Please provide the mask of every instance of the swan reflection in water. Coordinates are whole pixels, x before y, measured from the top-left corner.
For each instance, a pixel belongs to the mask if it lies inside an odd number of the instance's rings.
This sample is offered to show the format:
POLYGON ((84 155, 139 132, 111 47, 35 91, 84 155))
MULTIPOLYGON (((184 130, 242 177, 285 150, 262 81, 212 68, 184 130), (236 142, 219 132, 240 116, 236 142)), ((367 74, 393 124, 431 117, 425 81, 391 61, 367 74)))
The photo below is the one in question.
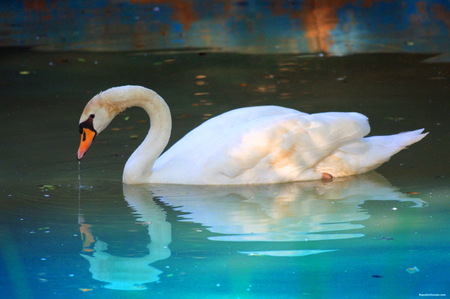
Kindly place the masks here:
POLYGON ((171 242, 171 227, 170 223, 166 221, 166 212, 152 200, 150 191, 138 188, 131 194, 125 193, 125 198, 130 200, 136 204, 129 204, 136 211, 135 220, 137 224, 141 224, 145 226, 149 237, 145 254, 137 256, 120 256, 112 254, 108 250, 108 244, 100 239, 101 237, 92 235, 95 230, 95 225, 84 223, 83 219, 80 224, 80 230, 83 241, 83 249, 81 255, 89 262, 90 266, 89 270, 95 280, 109 283, 105 287, 110 289, 125 290, 142 290, 146 289, 145 284, 158 281, 162 271, 149 265, 159 260, 163 260, 169 258, 171 254, 170 250, 168 246, 171 242))
MULTIPOLYGON (((92 248, 92 252, 83 251, 82 256, 88 260, 93 279, 109 283, 104 287, 125 290, 145 289, 145 284, 158 281, 162 271, 151 266, 153 262, 169 258, 171 254, 169 247, 171 240, 171 225, 166 219, 166 213, 160 203, 182 213, 180 221, 197 222, 216 235, 208 239, 215 241, 237 242, 241 241, 282 242, 327 241, 363 237, 363 233, 352 233, 351 230, 364 228, 362 222, 370 217, 369 212, 360 207, 364 202, 377 200, 388 201, 411 202, 411 207, 422 207, 426 202, 400 192, 379 174, 373 172, 367 174, 339 179, 329 182, 316 181, 269 185, 241 186, 196 186, 174 185, 123 185, 124 199, 135 212, 136 220, 146 224, 150 240, 147 246, 148 250, 144 256, 138 257, 114 256, 108 252, 108 244, 92 235, 90 224, 81 223, 81 229, 84 236, 84 248, 92 248)), ((257 251, 250 249, 238 253, 250 255, 287 256, 303 256, 336 250, 314 250, 310 249, 257 251)))

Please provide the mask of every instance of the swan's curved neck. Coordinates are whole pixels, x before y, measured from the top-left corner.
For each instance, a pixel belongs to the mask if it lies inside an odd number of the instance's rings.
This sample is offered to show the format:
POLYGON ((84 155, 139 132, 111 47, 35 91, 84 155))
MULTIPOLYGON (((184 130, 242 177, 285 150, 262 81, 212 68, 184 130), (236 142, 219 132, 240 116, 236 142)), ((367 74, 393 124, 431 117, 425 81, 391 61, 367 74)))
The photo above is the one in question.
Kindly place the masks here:
POLYGON ((151 90, 144 88, 133 89, 133 93, 128 93, 127 107, 135 106, 142 107, 148 113, 150 120, 150 129, 145 139, 129 158, 125 166, 123 176, 123 183, 128 184, 136 184, 148 182, 152 172, 153 165, 156 160, 163 151, 169 140, 171 132, 171 126, 172 122, 169 108, 164 100, 158 94, 151 90))

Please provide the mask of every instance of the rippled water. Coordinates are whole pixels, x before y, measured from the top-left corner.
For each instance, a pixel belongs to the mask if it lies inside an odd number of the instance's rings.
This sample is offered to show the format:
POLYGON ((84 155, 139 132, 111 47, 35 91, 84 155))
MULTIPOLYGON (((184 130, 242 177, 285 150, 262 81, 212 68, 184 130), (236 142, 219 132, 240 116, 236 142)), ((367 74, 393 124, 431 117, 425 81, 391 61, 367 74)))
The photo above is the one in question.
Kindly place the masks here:
POLYGON ((0 290, 1 298, 168 298, 413 298, 425 294, 450 294, 449 179, 448 99, 450 71, 449 64, 426 64, 424 55, 365 55, 321 58, 292 55, 246 55, 202 52, 164 53, 38 53, 8 49, 2 52, 0 91, 2 124, 0 150, 0 238, 0 290), (423 141, 400 153, 376 172, 326 183, 310 182, 257 186, 223 187, 163 186, 122 186, 121 173, 126 159, 146 134, 148 119, 142 110, 132 109, 125 111, 99 136, 78 169, 75 153, 79 141, 78 120, 85 103, 100 90, 123 84, 140 84, 157 90, 171 106, 174 122, 173 142, 205 119, 233 108, 252 105, 277 104, 309 112, 332 111, 358 111, 370 116, 373 134, 387 134, 424 127, 430 133, 423 141))

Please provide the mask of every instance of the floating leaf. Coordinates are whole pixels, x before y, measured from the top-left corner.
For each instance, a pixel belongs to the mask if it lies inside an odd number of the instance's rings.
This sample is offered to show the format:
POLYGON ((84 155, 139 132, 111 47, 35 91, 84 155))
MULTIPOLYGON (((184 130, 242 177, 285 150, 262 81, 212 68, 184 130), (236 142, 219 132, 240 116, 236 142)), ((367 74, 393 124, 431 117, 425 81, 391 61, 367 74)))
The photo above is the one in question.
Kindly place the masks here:
POLYGON ((54 190, 55 188, 55 186, 47 184, 43 184, 45 185, 38 185, 39 189, 44 190, 54 190))
POLYGON ((406 192, 406 194, 413 195, 419 194, 419 192, 406 192))
POLYGON ((257 87, 255 91, 258 92, 263 92, 261 93, 268 92, 275 92, 276 90, 276 85, 272 84, 268 84, 270 85, 262 85, 257 87))
POLYGON ((206 75, 198 75, 194 78, 198 79, 202 79, 206 78, 206 75))
POLYGON ((85 292, 89 292, 94 290, 90 288, 89 288, 79 288, 80 291, 85 292))
POLYGON ((138 139, 138 135, 131 135, 128 137, 132 140, 134 140, 138 139))
POLYGON ((125 116, 124 119, 126 121, 128 121, 130 118, 130 116, 125 116))
POLYGON ((406 270, 408 273, 413 274, 421 271, 417 268, 419 267, 413 266, 415 267, 407 268, 406 270))
POLYGON ((295 69, 294 69, 287 67, 281 67, 280 66, 279 71, 284 72, 295 72, 295 69))
POLYGON ((19 74, 22 75, 28 75, 32 72, 28 71, 20 71, 19 74))
POLYGON ((83 62, 87 62, 86 61, 84 58, 78 58, 77 61, 85 63, 83 62))

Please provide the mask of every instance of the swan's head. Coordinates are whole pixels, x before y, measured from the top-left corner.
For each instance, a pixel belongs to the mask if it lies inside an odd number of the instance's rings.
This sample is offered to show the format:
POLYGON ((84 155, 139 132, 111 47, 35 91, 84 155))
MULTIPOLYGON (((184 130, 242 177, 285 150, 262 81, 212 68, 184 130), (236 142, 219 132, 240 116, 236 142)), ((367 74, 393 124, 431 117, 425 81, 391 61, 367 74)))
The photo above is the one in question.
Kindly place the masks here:
POLYGON ((117 114, 126 109, 122 98, 118 96, 116 88, 112 88, 104 92, 98 94, 89 101, 84 109, 79 122, 79 131, 81 135, 80 144, 77 154, 77 158, 80 160, 88 150, 97 134, 101 133, 109 124, 111 121, 117 114))

